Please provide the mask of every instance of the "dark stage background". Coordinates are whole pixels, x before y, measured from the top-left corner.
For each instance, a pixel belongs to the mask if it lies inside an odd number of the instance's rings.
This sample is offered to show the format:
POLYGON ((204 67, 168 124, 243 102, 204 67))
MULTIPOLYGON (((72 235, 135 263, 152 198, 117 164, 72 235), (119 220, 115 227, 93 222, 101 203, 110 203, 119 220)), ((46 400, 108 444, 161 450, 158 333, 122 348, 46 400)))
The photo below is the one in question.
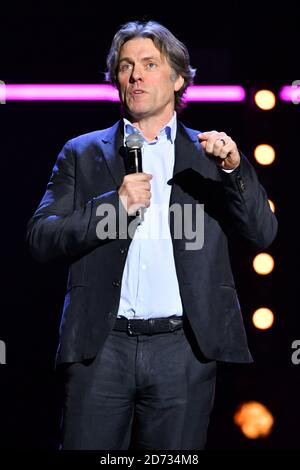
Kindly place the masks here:
MULTIPOLYGON (((300 367, 291 363, 291 343, 300 337, 298 290, 298 244, 297 240, 298 204, 297 197, 299 165, 299 106, 281 102, 271 111, 261 111, 254 107, 249 97, 245 103, 190 103, 180 118, 189 126, 202 130, 221 129, 233 137, 256 168, 261 181, 275 205, 280 227, 277 239, 268 252, 275 257, 275 270, 270 276, 260 277, 254 273, 251 264, 254 253, 242 246, 233 255, 233 266, 251 349, 255 362, 251 365, 220 365, 215 404, 208 436, 208 449, 299 449, 298 427, 299 419, 300 367), (233 414, 239 404, 247 400, 261 401, 273 413, 275 420, 273 432, 267 439, 247 440, 233 424, 233 414), (261 306, 267 306, 275 312, 275 325, 268 331, 256 331, 251 322, 252 311, 261 306), (253 159, 253 148, 260 143, 271 143, 278 153, 275 163, 268 167, 260 167, 253 159)), ((6 343, 7 365, 0 365, 0 448, 5 449, 56 449, 58 444, 60 413, 59 384, 53 371, 53 363, 58 337, 58 329, 64 294, 67 270, 64 265, 40 265, 31 259, 25 245, 25 227, 42 196, 58 153, 67 140, 80 134, 109 126, 119 118, 119 105, 114 103, 22 102, 9 102, 0 106, 2 286, 1 297, 0 340, 6 343)), ((7 83, 98 83, 104 81, 105 59, 113 34, 121 24, 133 19, 153 19, 163 23, 189 47, 192 65, 197 68, 196 84, 242 84, 250 94, 259 88, 266 87, 277 93, 280 87, 299 78, 299 51, 297 13, 291 3, 286 10, 268 11, 245 4, 242 11, 237 2, 220 8, 217 4, 187 4, 175 10, 174 6, 144 8, 128 5, 121 8, 114 5, 105 8, 100 2, 97 8, 85 1, 81 6, 14 5, 3 10, 0 35, 1 52, 0 79, 7 83)))

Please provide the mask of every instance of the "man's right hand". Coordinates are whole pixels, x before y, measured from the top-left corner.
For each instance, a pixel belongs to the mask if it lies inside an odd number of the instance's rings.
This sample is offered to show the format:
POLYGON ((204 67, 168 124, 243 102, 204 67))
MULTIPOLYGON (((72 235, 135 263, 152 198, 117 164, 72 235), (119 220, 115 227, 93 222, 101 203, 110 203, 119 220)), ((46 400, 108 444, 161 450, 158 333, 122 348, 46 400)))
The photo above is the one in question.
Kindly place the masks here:
POLYGON ((142 207, 150 207, 151 191, 150 193, 151 188, 150 181, 152 178, 152 174, 142 173, 133 173, 125 176, 121 185, 118 191, 119 196, 123 205, 125 209, 129 215, 135 215, 138 210, 142 207))

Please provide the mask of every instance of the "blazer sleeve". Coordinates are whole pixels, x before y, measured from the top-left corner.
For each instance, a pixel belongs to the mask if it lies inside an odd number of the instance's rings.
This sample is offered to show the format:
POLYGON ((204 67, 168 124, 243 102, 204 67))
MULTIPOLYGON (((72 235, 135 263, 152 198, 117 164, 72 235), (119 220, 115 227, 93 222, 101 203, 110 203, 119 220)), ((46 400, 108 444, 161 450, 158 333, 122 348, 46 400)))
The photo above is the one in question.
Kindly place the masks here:
POLYGON ((260 249, 265 249, 272 243, 276 236, 278 227, 277 219, 270 208, 266 192, 259 182, 257 175, 253 167, 243 154, 241 154, 241 162, 239 167, 231 173, 227 173, 221 170, 220 171, 224 187, 228 208, 234 225, 240 235, 250 241, 253 246, 260 249))
POLYGON ((112 231, 106 239, 101 239, 97 234, 97 224, 105 219, 108 227, 119 228, 119 216, 123 216, 126 224, 128 220, 127 213, 120 202, 117 189, 92 198, 80 207, 75 209, 76 166, 71 141, 65 144, 58 157, 44 195, 36 211, 27 224, 26 240, 33 257, 39 261, 46 262, 59 258, 78 257, 94 249, 102 244, 110 242, 114 239, 123 237, 117 229, 112 231), (100 207, 111 208, 109 212, 102 211, 100 207), (110 206, 103 206, 105 204, 110 206))

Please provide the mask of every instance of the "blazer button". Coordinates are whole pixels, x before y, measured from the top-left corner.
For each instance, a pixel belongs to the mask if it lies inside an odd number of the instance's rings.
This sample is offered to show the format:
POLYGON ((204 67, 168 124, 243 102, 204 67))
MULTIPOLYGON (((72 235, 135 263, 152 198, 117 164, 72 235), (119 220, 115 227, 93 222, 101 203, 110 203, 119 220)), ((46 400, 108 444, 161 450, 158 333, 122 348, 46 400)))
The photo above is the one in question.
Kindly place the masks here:
POLYGON ((127 250, 126 248, 120 248, 120 250, 119 250, 121 254, 125 254, 127 250))
POLYGON ((113 280, 112 284, 113 284, 114 287, 120 287, 121 283, 119 280, 113 280))
POLYGON ((246 189, 246 186, 241 177, 239 176, 237 177, 240 188, 243 193, 246 189))

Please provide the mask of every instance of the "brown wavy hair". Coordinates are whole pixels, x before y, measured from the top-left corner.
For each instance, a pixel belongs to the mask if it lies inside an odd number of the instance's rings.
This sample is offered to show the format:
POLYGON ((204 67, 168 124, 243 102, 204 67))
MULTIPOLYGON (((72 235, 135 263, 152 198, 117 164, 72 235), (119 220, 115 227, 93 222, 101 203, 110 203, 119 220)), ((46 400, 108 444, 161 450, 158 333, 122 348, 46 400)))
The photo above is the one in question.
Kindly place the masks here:
POLYGON ((113 39, 110 50, 107 57, 107 70, 105 74, 106 80, 117 86, 118 84, 117 73, 121 47, 130 39, 142 37, 152 39, 156 47, 166 58, 170 66, 177 76, 181 75, 184 80, 182 87, 175 94, 175 110, 179 111, 184 107, 183 96, 188 86, 192 84, 196 70, 190 66, 190 60, 188 51, 185 45, 174 36, 167 28, 155 21, 149 21, 145 22, 133 21, 125 24, 118 30, 113 39))

